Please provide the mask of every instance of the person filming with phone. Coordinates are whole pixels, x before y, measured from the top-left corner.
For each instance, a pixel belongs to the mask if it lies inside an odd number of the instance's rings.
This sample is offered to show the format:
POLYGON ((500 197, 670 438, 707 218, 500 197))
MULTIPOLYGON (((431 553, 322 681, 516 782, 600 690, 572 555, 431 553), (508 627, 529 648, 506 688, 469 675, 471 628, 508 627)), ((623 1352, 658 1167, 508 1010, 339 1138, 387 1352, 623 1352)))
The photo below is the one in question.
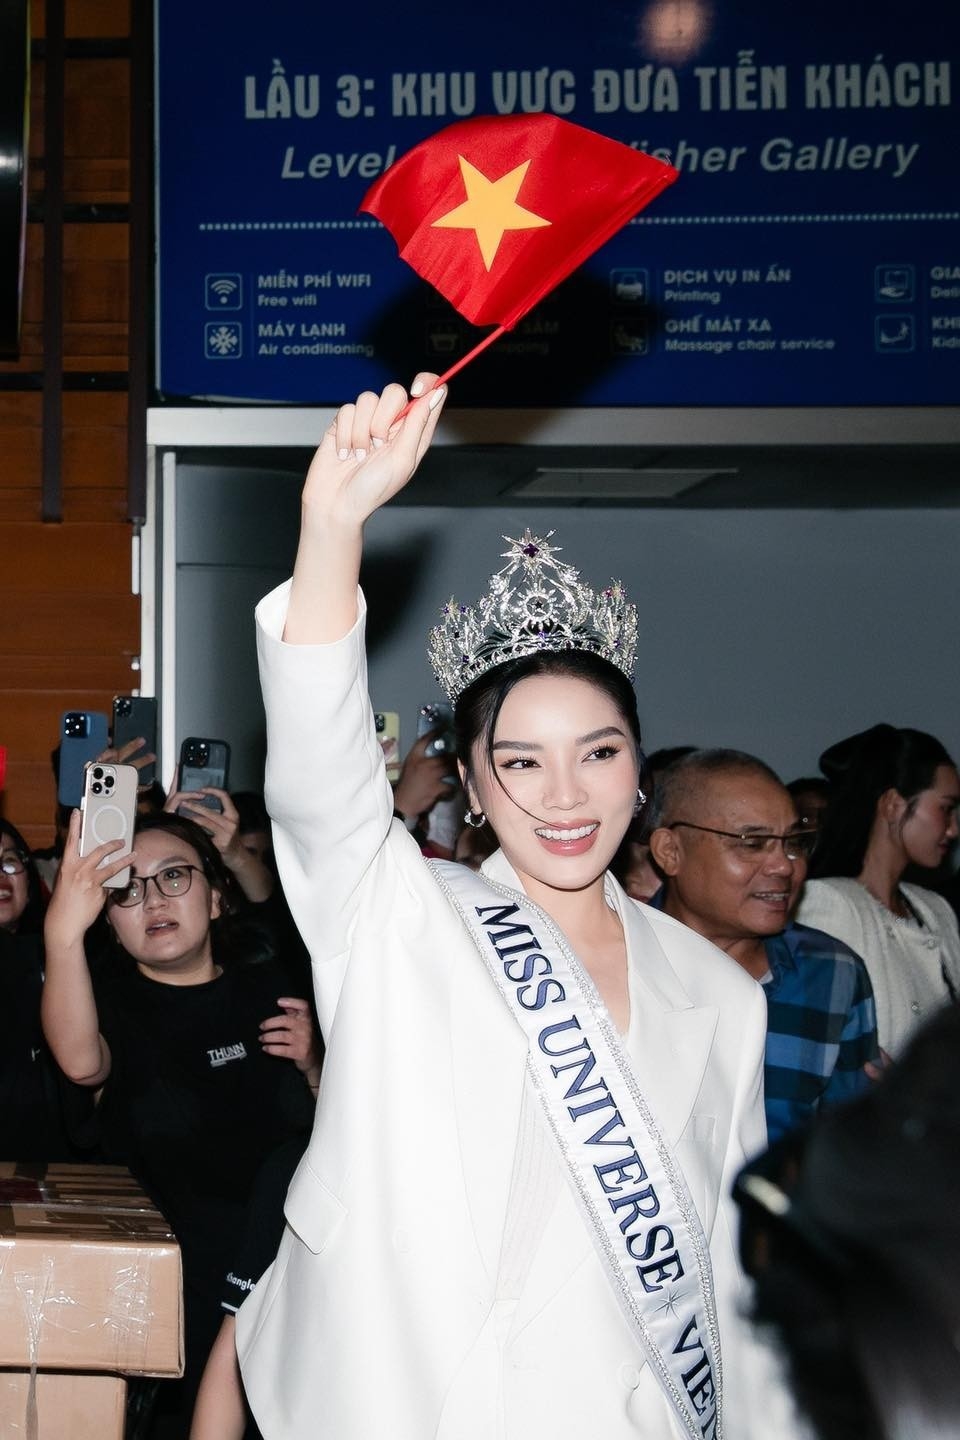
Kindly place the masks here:
POLYGON ((162 1386, 161 1406, 172 1410, 168 1435, 187 1434, 194 1390, 220 1322, 222 1277, 239 1245, 250 1186, 263 1160, 279 1145, 311 1125, 321 1054, 307 1001, 276 962, 249 963, 237 917, 242 902, 225 858, 205 830, 185 816, 164 813, 139 822, 130 853, 126 839, 111 840, 80 854, 80 813, 74 812, 45 927, 47 966, 42 1002, 43 1031, 62 1070, 74 1082, 100 1092, 98 1119, 103 1158, 129 1167, 167 1217, 181 1245, 184 1268, 186 1367, 184 1381, 162 1386), (88 965, 84 940, 103 915, 112 947, 100 961, 88 965))
POLYGON ((207 786, 195 791, 175 789, 167 796, 164 806, 166 812, 186 816, 203 829, 216 849, 225 868, 230 872, 246 899, 256 905, 269 900, 274 893, 275 879, 273 872, 262 857, 243 844, 240 828, 240 815, 229 793, 218 787, 207 786), (220 808, 214 809, 204 804, 204 798, 216 800, 220 808))
MULTIPOLYGON (((400 775, 394 787, 394 814, 421 843, 426 839, 425 820, 439 802, 447 802, 453 795, 462 798, 459 786, 450 782, 450 773, 455 764, 451 754, 447 749, 445 732, 435 726, 420 735, 404 758, 400 775)), ((453 855, 451 846, 448 855, 453 855)))

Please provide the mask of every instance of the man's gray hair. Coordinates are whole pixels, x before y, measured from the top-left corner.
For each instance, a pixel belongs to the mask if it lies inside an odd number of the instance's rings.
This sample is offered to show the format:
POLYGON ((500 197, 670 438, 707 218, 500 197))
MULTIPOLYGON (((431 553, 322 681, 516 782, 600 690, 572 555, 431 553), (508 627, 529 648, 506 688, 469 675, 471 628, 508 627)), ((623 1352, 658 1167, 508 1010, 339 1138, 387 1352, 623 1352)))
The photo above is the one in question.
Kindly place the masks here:
POLYGON ((760 775, 779 785, 783 783, 774 770, 760 758, 738 750, 722 748, 696 750, 678 759, 657 774, 651 809, 646 823, 648 831, 664 826, 684 817, 684 811, 688 808, 703 784, 715 776, 733 774, 760 775))

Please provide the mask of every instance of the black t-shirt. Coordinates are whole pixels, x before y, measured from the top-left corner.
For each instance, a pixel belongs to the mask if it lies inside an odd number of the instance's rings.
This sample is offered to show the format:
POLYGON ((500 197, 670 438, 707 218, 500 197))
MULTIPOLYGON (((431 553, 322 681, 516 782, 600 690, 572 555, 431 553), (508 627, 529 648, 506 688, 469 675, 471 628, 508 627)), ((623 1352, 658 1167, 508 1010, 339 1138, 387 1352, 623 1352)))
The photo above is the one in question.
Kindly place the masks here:
POLYGON ((83 1119, 89 1120, 93 1100, 88 1089, 72 1085, 61 1075, 46 1045, 40 1024, 40 1006, 43 978, 43 952, 40 934, 19 934, 0 930, 0 1159, 24 1162, 68 1162, 82 1157, 73 1140, 83 1141, 83 1119))
POLYGON ((277 998, 299 992, 283 968, 273 963, 228 966, 219 977, 200 985, 178 986, 147 979, 130 962, 118 960, 94 979, 100 1029, 110 1048, 112 1064, 100 1106, 102 1144, 107 1160, 127 1164, 160 1206, 181 1243, 187 1285, 219 1301, 223 1274, 237 1253, 252 1182, 266 1157, 280 1144, 311 1126, 314 1105, 306 1080, 290 1061, 263 1053, 259 1038, 259 1022, 278 1013, 277 998))
POLYGON ((225 1276, 221 1303, 224 1311, 234 1314, 276 1257, 284 1229, 284 1206, 289 1185, 305 1151, 308 1136, 304 1134, 288 1142, 272 1153, 262 1167, 253 1186, 240 1247, 225 1276))

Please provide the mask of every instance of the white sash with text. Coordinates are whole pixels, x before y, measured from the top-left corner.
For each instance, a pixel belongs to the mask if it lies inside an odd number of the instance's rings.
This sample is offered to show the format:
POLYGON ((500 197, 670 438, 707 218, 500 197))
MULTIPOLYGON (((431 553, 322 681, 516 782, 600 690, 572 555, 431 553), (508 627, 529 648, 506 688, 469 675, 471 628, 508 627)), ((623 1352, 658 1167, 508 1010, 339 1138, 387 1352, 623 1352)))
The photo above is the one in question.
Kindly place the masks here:
POLYGON ((498 884, 458 864, 431 861, 431 871, 471 933, 483 961, 528 1041, 527 1069, 607 1275, 628 1322, 685 1432, 697 1440, 721 1440, 721 1357, 708 1246, 685 1180, 643 1097, 614 1026, 589 976, 549 917, 523 893, 498 884))

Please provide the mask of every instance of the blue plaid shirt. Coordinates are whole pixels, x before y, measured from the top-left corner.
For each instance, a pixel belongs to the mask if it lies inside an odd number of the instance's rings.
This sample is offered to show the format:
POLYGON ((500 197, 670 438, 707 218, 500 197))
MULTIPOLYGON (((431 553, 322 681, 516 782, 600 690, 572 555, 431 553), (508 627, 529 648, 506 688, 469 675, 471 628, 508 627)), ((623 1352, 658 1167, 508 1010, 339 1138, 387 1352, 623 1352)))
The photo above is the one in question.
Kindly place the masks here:
MULTIPOLYGON (((764 941, 771 976, 761 984, 767 999, 768 1017, 764 1073, 765 1109, 770 1143, 806 1121, 821 1104, 840 1103, 868 1090, 874 1082, 864 1073, 864 1064, 880 1059, 873 988, 863 960, 843 942, 819 930, 791 921, 782 932, 764 941)), ((656 908, 664 909, 665 890, 663 886, 649 902, 656 908)))
POLYGON ((792 921, 783 932, 764 941, 771 976, 763 985, 769 1009, 765 1059, 765 1107, 770 1142, 805 1121, 821 1105, 846 1101, 870 1088, 873 1082, 862 1070, 865 1063, 879 1059, 874 993, 864 962, 854 951, 833 936, 792 921))

